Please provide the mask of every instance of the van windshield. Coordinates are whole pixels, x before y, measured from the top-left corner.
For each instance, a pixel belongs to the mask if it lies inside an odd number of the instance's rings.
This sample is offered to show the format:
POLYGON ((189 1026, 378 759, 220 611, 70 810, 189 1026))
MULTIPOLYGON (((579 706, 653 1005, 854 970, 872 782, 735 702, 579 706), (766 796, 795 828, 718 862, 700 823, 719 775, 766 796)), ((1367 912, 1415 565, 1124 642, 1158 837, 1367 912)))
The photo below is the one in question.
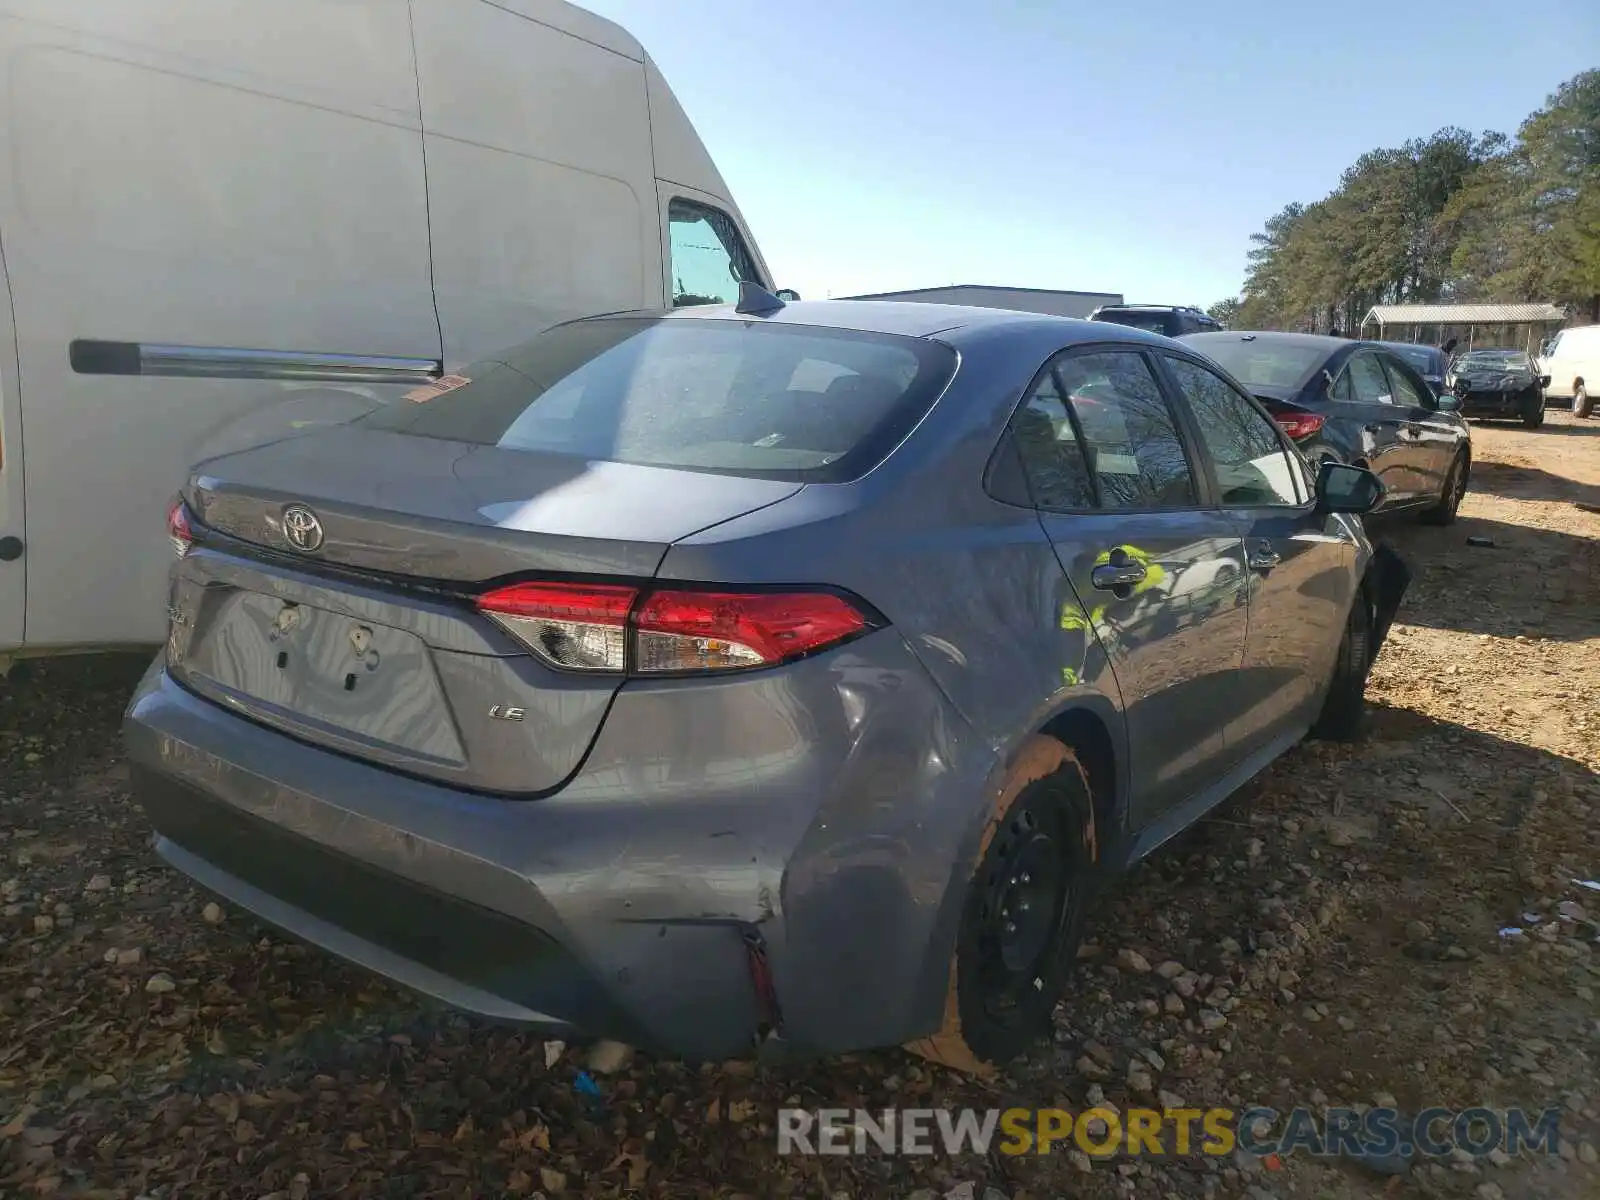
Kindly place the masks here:
POLYGON ((423 389, 362 419, 364 424, 406 434, 617 462, 808 482, 829 482, 855 478, 880 462, 925 413, 955 371, 956 355, 947 346, 922 339, 809 326, 654 317, 592 319, 556 327, 506 354, 465 369, 461 385, 446 391, 423 389))

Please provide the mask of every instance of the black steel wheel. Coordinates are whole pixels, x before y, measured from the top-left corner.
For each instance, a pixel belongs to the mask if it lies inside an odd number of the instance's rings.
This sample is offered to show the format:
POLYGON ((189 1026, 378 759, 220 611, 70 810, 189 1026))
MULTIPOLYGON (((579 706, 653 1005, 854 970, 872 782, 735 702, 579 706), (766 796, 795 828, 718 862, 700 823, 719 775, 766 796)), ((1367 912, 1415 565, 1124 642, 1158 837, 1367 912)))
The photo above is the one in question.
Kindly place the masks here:
POLYGON ((1051 1015, 1074 965, 1097 860, 1093 803, 1086 775, 1073 750, 1043 735, 1035 739, 1014 786, 1007 788, 996 818, 991 822, 963 904, 943 1025, 937 1034, 909 1044, 911 1051, 960 1070, 981 1074, 1016 1057, 1049 1032, 1051 1015))

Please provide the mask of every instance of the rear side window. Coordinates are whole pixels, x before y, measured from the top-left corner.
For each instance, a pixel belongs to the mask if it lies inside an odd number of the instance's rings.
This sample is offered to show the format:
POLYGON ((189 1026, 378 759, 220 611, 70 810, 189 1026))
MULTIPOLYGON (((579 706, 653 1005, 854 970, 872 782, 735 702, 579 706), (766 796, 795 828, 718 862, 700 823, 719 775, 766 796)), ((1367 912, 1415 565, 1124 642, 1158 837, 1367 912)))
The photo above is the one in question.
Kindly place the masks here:
POLYGON ((735 223, 727 214, 708 206, 681 199, 673 199, 669 206, 669 242, 672 307, 732 303, 737 301, 740 281, 759 281, 759 275, 735 223))
POLYGON ((1199 500, 1176 421, 1142 353, 1117 351, 1067 355, 1057 362, 1054 374, 1075 418, 1077 431, 1103 508, 1118 509, 1193 507, 1199 500))
POLYGON ((557 327, 495 360, 476 364, 463 372, 469 382, 452 390, 384 407, 363 419, 367 425, 420 436, 606 461, 810 482, 852 479, 878 463, 924 414, 955 371, 956 356, 947 346, 922 339, 805 326, 656 318, 601 318, 557 327))

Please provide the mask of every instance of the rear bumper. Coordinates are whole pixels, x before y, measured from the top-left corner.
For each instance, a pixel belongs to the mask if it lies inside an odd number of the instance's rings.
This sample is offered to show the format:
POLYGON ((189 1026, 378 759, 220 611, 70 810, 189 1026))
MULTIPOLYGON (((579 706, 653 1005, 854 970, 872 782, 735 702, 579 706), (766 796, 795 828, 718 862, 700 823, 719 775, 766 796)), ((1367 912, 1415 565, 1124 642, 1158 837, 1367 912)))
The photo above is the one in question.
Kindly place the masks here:
POLYGON ((538 801, 512 801, 460 792, 302 744, 184 690, 156 663, 140 685, 124 719, 136 794, 156 830, 156 849, 170 864, 274 926, 438 1000, 488 1018, 558 1033, 613 1037, 665 1053, 707 1058, 739 1053, 755 1043, 767 1012, 752 980, 746 938, 758 936, 769 960, 785 1042, 802 1051, 831 1052, 900 1042, 935 1029, 941 1015, 961 890, 981 826, 980 804, 994 759, 956 716, 892 630, 822 657, 734 681, 624 687, 584 765, 559 793, 538 801))

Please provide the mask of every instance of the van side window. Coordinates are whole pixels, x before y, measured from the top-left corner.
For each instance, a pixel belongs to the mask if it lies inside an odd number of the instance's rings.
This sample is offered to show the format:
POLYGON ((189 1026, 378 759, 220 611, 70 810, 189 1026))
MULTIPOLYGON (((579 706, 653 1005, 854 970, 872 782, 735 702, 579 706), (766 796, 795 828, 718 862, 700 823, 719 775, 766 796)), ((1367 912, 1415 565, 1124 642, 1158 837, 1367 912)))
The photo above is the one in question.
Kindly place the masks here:
POLYGON ((759 281, 759 275, 735 223, 727 214, 710 207, 683 199, 672 199, 668 209, 672 307, 736 302, 741 280, 759 281))

